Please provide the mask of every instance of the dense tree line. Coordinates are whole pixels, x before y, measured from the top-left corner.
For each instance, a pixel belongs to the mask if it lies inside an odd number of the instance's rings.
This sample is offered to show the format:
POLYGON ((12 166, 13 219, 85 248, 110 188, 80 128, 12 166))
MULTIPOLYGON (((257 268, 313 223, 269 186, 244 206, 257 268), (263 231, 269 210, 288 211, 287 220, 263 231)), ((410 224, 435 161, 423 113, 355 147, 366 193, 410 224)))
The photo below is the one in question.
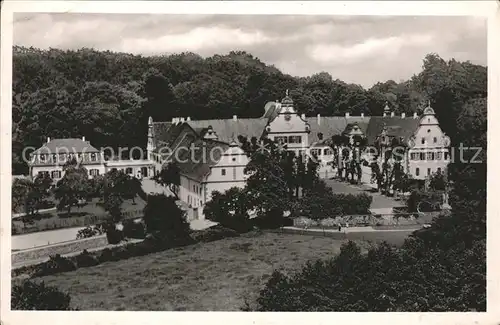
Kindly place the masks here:
POLYGON ((343 115, 346 111, 352 114, 381 115, 385 101, 399 113, 411 113, 420 109, 430 98, 445 130, 451 136, 456 128, 453 118, 458 116, 462 103, 471 98, 484 98, 486 94, 486 68, 466 62, 446 61, 431 53, 424 59, 423 70, 409 80, 397 83, 391 80, 378 83, 368 89, 336 79, 328 73, 323 72, 300 78, 287 75, 246 52, 237 52, 205 58, 193 53, 183 53, 166 56, 144 56, 87 49, 62 51, 57 49, 43 50, 14 46, 13 60, 13 174, 27 173, 27 169, 22 156, 23 148, 28 146, 39 147, 46 137, 58 138, 86 136, 96 147, 111 146, 146 147, 147 119, 151 115, 155 121, 165 121, 177 116, 189 116, 193 119, 228 118, 235 114, 241 117, 258 117, 263 115, 265 102, 281 99, 288 88, 300 113, 330 115, 343 115))

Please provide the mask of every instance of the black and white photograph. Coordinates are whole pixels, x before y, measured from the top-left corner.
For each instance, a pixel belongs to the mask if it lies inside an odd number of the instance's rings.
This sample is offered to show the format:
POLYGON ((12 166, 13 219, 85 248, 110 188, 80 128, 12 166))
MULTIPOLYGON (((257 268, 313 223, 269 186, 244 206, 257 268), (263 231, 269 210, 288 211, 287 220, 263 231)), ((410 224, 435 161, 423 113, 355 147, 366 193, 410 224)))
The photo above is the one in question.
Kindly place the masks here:
MULTIPOLYGON (((2 60, 12 67, 11 75, 2 74, 2 119, 2 156, 2 245, 6 239, 10 246, 2 248, 2 262, 10 262, 10 282, 2 282, 2 290, 10 293, 1 306, 14 311, 104 311, 377 312, 494 312, 487 298, 487 208, 496 198, 487 185, 487 148, 493 132, 488 126, 489 52, 489 16, 483 15, 312 14, 288 13, 286 1, 275 13, 212 13, 82 12, 67 10, 11 13, 11 44, 2 43, 2 60)), ((126 1, 114 1, 115 6, 126 6, 126 1)))

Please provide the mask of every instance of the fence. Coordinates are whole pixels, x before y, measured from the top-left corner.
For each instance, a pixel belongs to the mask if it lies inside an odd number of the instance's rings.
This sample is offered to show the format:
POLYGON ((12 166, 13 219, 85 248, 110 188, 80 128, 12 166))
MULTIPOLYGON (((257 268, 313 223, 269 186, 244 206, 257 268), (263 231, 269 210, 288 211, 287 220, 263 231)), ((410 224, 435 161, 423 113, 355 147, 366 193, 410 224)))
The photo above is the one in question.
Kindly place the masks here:
POLYGON ((305 217, 301 217, 294 219, 294 226, 301 228, 310 228, 314 227, 324 229, 334 229, 340 226, 345 227, 345 226, 364 227, 368 226, 377 227, 389 226, 394 227, 423 225, 423 224, 431 222, 434 217, 440 213, 434 213, 404 212, 402 213, 379 214, 347 215, 334 217, 321 220, 313 220, 305 217))

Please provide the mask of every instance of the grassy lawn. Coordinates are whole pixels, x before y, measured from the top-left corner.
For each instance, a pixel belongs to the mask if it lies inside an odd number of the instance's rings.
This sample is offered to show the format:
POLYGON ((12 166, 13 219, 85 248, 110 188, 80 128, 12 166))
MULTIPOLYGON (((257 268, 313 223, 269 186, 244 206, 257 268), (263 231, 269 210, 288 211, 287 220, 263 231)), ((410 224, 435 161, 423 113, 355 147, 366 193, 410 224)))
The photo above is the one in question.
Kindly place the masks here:
MULTIPOLYGON (((82 310, 200 310, 237 311, 244 306, 245 300, 253 302, 274 268, 288 271, 298 270, 307 260, 333 257, 338 253, 341 245, 345 241, 322 236, 270 233, 257 234, 251 233, 235 238, 230 238, 208 243, 202 243, 121 261, 105 263, 94 267, 82 268, 72 272, 39 278, 35 281, 43 280, 46 284, 55 286, 70 293, 72 306, 82 310)), ((360 241, 362 247, 367 247, 367 243, 360 241)), ((386 231, 386 236, 394 236, 386 231)))
MULTIPOLYGON (((69 216, 66 211, 56 212, 51 211, 49 212, 41 213, 35 216, 33 224, 29 225, 25 228, 20 218, 14 218, 12 221, 12 227, 17 229, 17 234, 29 233, 47 230, 59 229, 89 225, 104 221, 107 217, 107 213, 104 208, 97 204, 98 200, 94 199, 81 208, 73 207, 69 216)), ((132 218, 137 217, 136 211, 143 211, 146 202, 138 197, 135 200, 135 204, 133 204, 132 200, 126 200, 122 205, 122 210, 125 215, 124 218, 132 218)))

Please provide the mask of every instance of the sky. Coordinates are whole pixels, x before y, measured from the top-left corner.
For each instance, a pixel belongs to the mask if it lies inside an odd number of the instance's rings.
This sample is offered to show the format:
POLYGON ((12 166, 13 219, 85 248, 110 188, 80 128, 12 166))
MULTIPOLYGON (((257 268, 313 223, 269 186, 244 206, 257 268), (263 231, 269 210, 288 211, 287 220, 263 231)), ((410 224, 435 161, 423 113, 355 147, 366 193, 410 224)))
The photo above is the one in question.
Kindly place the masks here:
POLYGON ((146 55, 179 53, 187 51, 206 56, 225 54, 232 50, 247 51, 267 64, 272 64, 285 73, 295 76, 307 76, 324 71, 345 82, 360 84, 367 88, 379 81, 393 80, 398 81, 407 79, 421 70, 423 57, 429 53, 436 53, 445 59, 453 58, 483 65, 487 64, 486 18, 476 17, 424 16, 323 16, 257 15, 253 16, 219 15, 82 14, 76 13, 38 14, 24 13, 15 15, 14 30, 14 44, 42 48, 78 49, 83 47, 146 55))

